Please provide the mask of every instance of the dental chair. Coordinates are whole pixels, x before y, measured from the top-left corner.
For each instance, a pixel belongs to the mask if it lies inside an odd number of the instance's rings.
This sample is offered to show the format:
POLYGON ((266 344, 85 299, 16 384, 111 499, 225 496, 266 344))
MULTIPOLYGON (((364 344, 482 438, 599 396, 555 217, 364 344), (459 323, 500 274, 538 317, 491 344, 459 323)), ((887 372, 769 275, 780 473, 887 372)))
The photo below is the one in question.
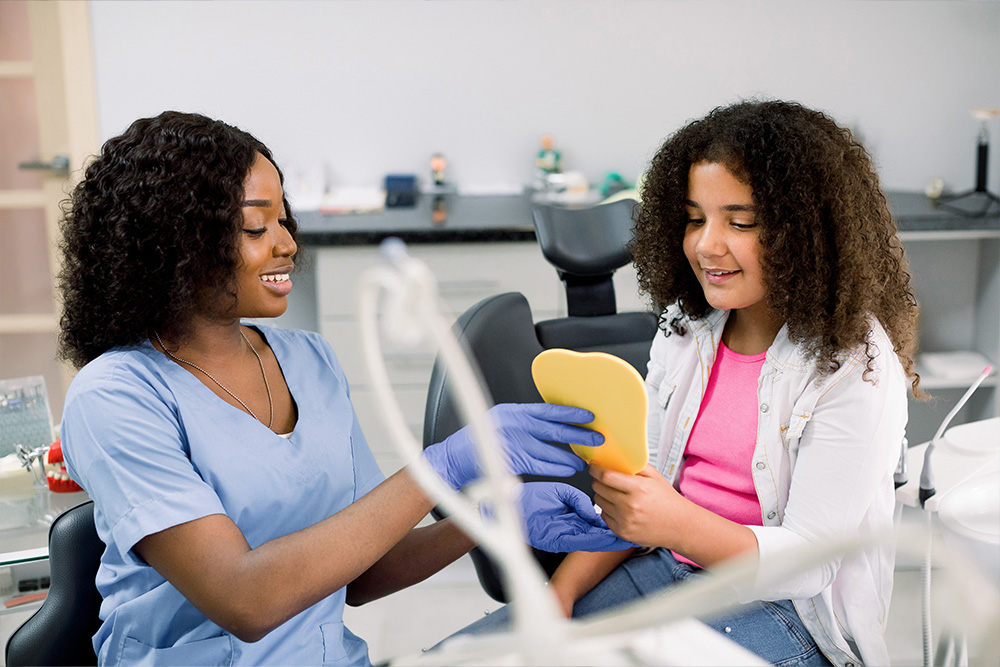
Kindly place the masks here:
POLYGON ((42 606, 10 636, 6 645, 5 664, 9 667, 63 665, 97 665, 97 658, 93 649, 92 638, 102 623, 98 616, 102 600, 95 583, 97 572, 105 546, 98 536, 94 521, 93 502, 89 501, 68 510, 57 517, 50 527, 49 538, 50 587, 42 606))
MULTIPOLYGON (((617 312, 612 276, 617 269, 632 261, 628 246, 632 237, 634 200, 625 199, 580 210, 547 206, 534 209, 534 226, 542 253, 565 283, 568 317, 534 323, 527 299, 521 293, 505 293, 484 299, 463 313, 455 324, 457 336, 479 367, 488 397, 495 403, 525 403, 542 401, 531 377, 531 361, 546 348, 565 348, 581 352, 600 351, 624 358, 645 377, 651 344, 657 329, 657 315, 651 312, 617 312)), ((423 447, 439 442, 463 426, 444 365, 438 359, 431 376, 425 410, 423 447)), ((492 599, 508 602, 497 568, 481 550, 470 552, 481 584, 492 599)), ((585 470, 569 478, 523 476, 524 481, 565 481, 593 496, 590 477, 585 470)), ((550 576, 565 555, 534 550, 535 557, 550 576)))

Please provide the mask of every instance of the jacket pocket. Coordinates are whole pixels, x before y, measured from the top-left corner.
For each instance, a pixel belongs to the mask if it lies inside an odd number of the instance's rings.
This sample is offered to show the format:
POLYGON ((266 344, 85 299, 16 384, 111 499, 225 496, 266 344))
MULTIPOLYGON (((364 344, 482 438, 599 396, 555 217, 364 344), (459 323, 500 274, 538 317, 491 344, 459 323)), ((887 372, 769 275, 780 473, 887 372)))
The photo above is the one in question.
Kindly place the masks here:
POLYGON ((794 453, 798 446, 798 441, 811 418, 811 413, 793 412, 789 422, 781 425, 782 440, 786 450, 794 453))
POLYGON ((320 625, 323 643, 323 665, 329 665, 336 664, 347 656, 348 651, 345 645, 345 625, 341 622, 328 622, 320 625))
POLYGON ((665 409, 669 403, 672 396, 676 389, 676 385, 667 381, 663 382, 657 387, 656 398, 657 403, 661 409, 665 409))
POLYGON ((124 637, 121 652, 115 664, 132 666, 155 665, 224 666, 233 665, 234 652, 231 635, 220 636, 164 648, 151 647, 132 637, 124 637))

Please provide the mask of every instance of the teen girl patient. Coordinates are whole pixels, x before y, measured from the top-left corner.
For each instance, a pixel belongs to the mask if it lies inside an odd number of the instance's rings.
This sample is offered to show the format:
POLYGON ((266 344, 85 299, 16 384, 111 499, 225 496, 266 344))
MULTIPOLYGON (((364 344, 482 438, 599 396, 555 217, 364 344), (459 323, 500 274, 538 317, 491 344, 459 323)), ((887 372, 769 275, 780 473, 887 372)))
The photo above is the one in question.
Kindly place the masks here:
MULTIPOLYGON (((364 603, 424 579, 471 549, 471 541, 447 520, 414 529, 432 506, 405 469, 383 480, 356 420, 343 371, 329 345, 317 334, 241 324, 241 318, 275 317, 285 312, 296 252, 296 224, 282 192, 282 176, 267 147, 246 132, 200 115, 169 112, 139 121, 106 143, 71 196, 63 221, 65 265, 59 280, 64 301, 60 351, 80 369, 67 394, 61 433, 69 470, 94 500, 97 531, 106 545, 97 579, 104 623, 93 640, 100 664, 214 664, 355 665, 368 663, 367 646, 342 623, 343 605, 364 603)), ((590 412, 562 406, 508 404, 491 409, 513 472, 566 475, 584 467, 581 459, 547 441, 600 444, 602 436, 576 425, 594 419, 590 412)), ((467 430, 425 450, 428 461, 456 489, 479 475, 467 430)), ((576 526, 585 549, 588 536, 608 548, 619 540, 593 520, 576 526)), ((535 546, 563 551, 566 545, 542 535, 535 546)))
MULTIPOLYGON (((775 553, 841 536, 892 531, 894 499, 893 475, 907 419, 907 393, 917 389, 914 360, 917 311, 900 243, 869 155, 855 139, 828 116, 793 103, 766 100, 719 108, 671 135, 653 158, 641 194, 633 247, 640 285, 662 311, 661 332, 653 341, 646 383, 649 395, 648 438, 654 462, 633 477, 592 467, 593 485, 603 518, 617 535, 647 549, 568 555, 550 583, 566 615, 584 616, 660 591, 735 556, 756 556, 760 575, 773 575, 775 553)), ((741 605, 707 621, 712 627, 775 665, 888 665, 884 632, 893 579, 894 549, 882 544, 755 589, 741 605)), ((479 633, 506 625, 510 613, 504 608, 466 630, 479 633)))

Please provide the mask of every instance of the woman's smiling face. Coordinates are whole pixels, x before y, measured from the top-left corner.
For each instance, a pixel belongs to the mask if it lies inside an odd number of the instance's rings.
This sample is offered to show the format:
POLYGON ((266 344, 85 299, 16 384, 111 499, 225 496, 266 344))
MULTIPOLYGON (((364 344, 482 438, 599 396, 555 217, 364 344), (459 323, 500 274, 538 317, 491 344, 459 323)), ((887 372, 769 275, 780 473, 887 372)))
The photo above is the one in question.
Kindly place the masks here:
POLYGON ((245 182, 243 207, 243 221, 239 249, 240 260, 236 276, 237 316, 242 317, 277 317, 287 309, 287 297, 293 287, 289 275, 294 266, 293 260, 297 247, 286 225, 286 213, 283 203, 283 193, 277 168, 259 152, 245 182))

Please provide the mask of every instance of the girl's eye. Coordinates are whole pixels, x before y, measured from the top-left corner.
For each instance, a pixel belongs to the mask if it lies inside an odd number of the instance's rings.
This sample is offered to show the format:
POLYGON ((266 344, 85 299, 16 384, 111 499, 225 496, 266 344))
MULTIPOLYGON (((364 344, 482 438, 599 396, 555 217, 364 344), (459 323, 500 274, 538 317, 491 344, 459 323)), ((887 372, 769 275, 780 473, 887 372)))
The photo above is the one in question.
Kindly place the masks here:
POLYGON ((704 219, 700 218, 689 218, 687 222, 688 225, 700 225, 704 223, 704 219))
POLYGON ((252 229, 248 229, 244 228, 243 232, 252 238, 258 238, 262 236, 267 230, 266 226, 262 228, 252 229))
POLYGON ((742 222, 737 222, 735 221, 730 224, 735 228, 741 230, 747 230, 752 229, 756 227, 756 223, 752 222, 748 223, 742 222))

